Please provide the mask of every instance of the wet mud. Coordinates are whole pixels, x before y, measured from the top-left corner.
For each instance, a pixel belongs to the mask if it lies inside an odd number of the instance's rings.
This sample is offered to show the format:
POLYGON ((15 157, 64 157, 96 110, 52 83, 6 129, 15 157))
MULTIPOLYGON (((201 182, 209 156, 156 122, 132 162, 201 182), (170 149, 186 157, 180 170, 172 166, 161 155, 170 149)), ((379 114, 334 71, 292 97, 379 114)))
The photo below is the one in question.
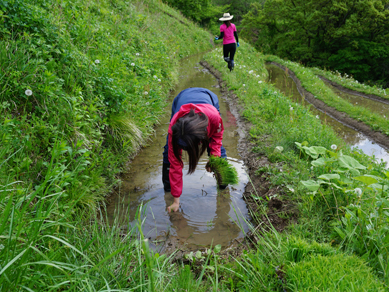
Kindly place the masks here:
MULTIPOLYGON (((369 126, 348 116, 346 113, 338 111, 334 108, 329 106, 321 100, 315 98, 313 94, 308 91, 302 86, 300 81, 297 77, 294 72, 288 69, 288 74, 295 82, 300 94, 304 95, 306 100, 319 110, 325 113, 347 126, 358 131, 376 143, 380 145, 386 149, 389 149, 389 137, 386 135, 380 132, 372 130, 369 126)), ((278 63, 274 62, 269 62, 267 63, 277 66, 285 71, 286 67, 278 63)))

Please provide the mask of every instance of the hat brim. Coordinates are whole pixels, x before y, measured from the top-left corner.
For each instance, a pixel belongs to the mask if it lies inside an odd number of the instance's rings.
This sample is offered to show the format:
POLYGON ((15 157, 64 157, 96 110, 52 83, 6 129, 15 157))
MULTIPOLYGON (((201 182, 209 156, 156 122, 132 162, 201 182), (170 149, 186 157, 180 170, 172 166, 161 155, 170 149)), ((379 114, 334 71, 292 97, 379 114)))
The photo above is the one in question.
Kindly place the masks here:
POLYGON ((231 17, 227 17, 225 18, 223 17, 218 20, 223 21, 231 20, 233 17, 233 15, 229 16, 231 17))

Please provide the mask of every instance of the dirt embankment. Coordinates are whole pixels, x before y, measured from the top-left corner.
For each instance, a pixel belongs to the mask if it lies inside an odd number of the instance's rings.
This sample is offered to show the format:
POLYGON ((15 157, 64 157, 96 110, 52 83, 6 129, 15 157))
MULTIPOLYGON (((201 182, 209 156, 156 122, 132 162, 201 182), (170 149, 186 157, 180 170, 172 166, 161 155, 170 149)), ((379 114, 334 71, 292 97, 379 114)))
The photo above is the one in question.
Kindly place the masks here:
MULTIPOLYGON (((333 118, 345 125, 361 133, 376 143, 389 150, 389 137, 383 133, 373 130, 367 125, 350 117, 350 116, 343 112, 338 111, 334 108, 329 106, 322 101, 314 97, 312 93, 308 91, 302 86, 300 81, 295 74, 295 73, 288 68, 288 72, 289 76, 293 79, 296 84, 297 88, 301 95, 305 96, 305 100, 312 104, 316 108, 321 111, 324 112, 333 118)), ((286 67, 276 62, 268 62, 268 63, 279 67, 285 71, 286 67)), ((364 96, 360 93, 358 94, 364 96)), ((369 98, 368 96, 365 97, 369 98)))

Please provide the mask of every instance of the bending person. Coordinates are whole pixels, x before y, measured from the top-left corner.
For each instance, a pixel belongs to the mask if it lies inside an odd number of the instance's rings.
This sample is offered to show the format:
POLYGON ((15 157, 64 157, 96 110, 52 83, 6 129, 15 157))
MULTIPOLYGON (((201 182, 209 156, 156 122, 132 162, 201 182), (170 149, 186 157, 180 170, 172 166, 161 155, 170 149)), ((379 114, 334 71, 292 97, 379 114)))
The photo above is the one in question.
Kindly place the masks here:
MULTIPOLYGON (((172 113, 166 143, 163 154, 163 168, 162 179, 164 186, 164 190, 171 193, 174 198, 174 203, 168 207, 168 212, 177 211, 179 207, 180 197, 182 192, 183 184, 182 171, 183 167, 182 156, 182 150, 187 151, 189 159, 189 165, 188 174, 194 173, 201 155, 207 150, 209 155, 211 155, 227 158, 225 150, 222 143, 224 128, 222 119, 220 115, 218 97, 211 91, 204 88, 189 88, 180 92, 175 98, 172 105, 172 113)), ((211 171, 207 163, 206 170, 211 171)), ((227 186, 219 186, 219 188, 224 188, 227 186)))
POLYGON ((224 13, 223 17, 218 20, 223 21, 223 23, 220 27, 220 36, 216 36, 214 40, 223 39, 223 51, 224 59, 228 64, 228 68, 232 71, 234 67, 234 56, 236 51, 236 47, 239 47, 239 41, 237 32, 236 27, 230 20, 234 17, 228 13, 224 13))

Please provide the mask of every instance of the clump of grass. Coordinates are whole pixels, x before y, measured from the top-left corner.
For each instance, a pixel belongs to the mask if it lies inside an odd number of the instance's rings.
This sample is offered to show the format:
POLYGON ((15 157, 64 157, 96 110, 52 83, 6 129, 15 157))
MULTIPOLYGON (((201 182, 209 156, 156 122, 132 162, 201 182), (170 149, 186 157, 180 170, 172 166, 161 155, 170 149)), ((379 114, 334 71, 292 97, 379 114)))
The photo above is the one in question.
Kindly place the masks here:
POLYGON ((214 156, 210 156, 209 161, 209 165, 214 174, 217 181, 218 185, 230 185, 228 184, 234 185, 238 184, 239 181, 237 172, 234 166, 233 166, 225 159, 220 157, 214 156))

